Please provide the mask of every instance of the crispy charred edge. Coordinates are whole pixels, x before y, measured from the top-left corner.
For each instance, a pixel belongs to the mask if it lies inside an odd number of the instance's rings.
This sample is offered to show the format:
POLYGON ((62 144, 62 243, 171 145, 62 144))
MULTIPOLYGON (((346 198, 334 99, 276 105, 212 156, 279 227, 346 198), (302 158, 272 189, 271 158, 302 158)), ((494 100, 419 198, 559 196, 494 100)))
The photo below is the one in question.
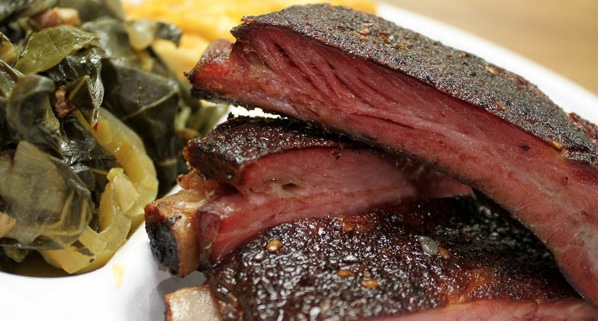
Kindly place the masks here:
POLYGON ((195 225, 195 217, 201 207, 213 194, 220 185, 215 182, 206 180, 192 169, 188 174, 179 176, 178 180, 182 190, 154 201, 145 206, 145 228, 149 238, 151 251, 158 263, 173 275, 183 277, 197 270, 199 265, 198 258, 200 254, 197 232, 195 225))
MULTIPOLYGON (((499 300, 485 300, 468 303, 463 303, 441 308, 433 309, 405 316, 391 316, 375 320, 382 321, 423 321, 441 319, 446 321, 461 320, 461 321, 490 319, 498 315, 503 315, 514 318, 534 320, 539 319, 547 319, 552 320, 557 315, 564 320, 570 320, 579 319, 586 316, 591 320, 596 320, 597 311, 581 300, 570 299, 556 302, 538 303, 526 301, 518 302, 499 300)), ((166 308, 165 317, 167 321, 191 320, 222 321, 221 315, 226 312, 219 309, 218 302, 213 297, 210 288, 207 284, 193 287, 180 289, 165 296, 164 300, 166 308)))
POLYGON ((596 316, 598 311, 584 301, 577 299, 568 299, 560 301, 539 303, 530 301, 483 300, 467 303, 460 303, 441 308, 429 310, 404 316, 400 318, 390 317, 377 319, 377 321, 422 321, 433 320, 456 321, 499 320, 598 320, 596 316))
MULTIPOLYGON (((313 147, 321 147, 330 148, 332 152, 342 153, 342 148, 355 147, 372 149, 366 145, 348 140, 345 136, 328 133, 315 125, 290 119, 235 117, 220 125, 205 137, 190 140, 183 154, 192 167, 189 173, 179 176, 178 182, 182 190, 148 204, 145 209, 146 230, 150 239, 150 244, 154 257, 173 275, 184 276, 198 269, 202 270, 213 268, 210 257, 212 247, 220 226, 221 220, 218 216, 203 210, 202 205, 214 195, 223 196, 237 191, 230 183, 239 178, 245 164, 257 161, 262 157, 276 153, 313 147)), ((401 163, 408 164, 411 160, 404 158, 401 163)))
MULTIPOLYGON (((548 143, 549 146, 560 152, 563 158, 567 157, 570 160, 581 161, 576 164, 568 164, 567 166, 572 165, 582 167, 582 172, 586 171, 591 174, 592 171, 596 171, 596 152, 589 153, 585 149, 576 150, 570 146, 564 146, 561 142, 565 139, 558 141, 548 141, 543 138, 538 140, 548 143)), ((569 270, 568 265, 569 265, 572 271, 578 271, 581 277, 573 283, 592 285, 592 282, 584 282, 584 280, 591 272, 589 268, 591 265, 590 263, 583 265, 588 268, 581 268, 579 272, 575 267, 579 267, 579 263, 574 263, 578 261, 572 257, 576 255, 569 256, 563 255, 562 263, 565 270, 569 270), (568 264, 568 261, 573 263, 568 264)), ((585 141, 590 142, 595 141, 586 135, 586 131, 578 123, 575 127, 577 132, 582 133, 579 135, 586 136, 585 141)), ((558 127, 547 126, 553 133, 559 131, 558 127)), ((568 275, 572 281, 576 279, 576 274, 570 272, 568 275)), ((259 31, 252 35, 259 38, 259 31)), ((586 216, 588 212, 581 212, 580 214, 586 216)), ((248 39, 241 39, 247 44, 248 39)), ((242 55, 243 53, 237 51, 237 54, 242 55)), ((547 233, 548 238, 553 234, 547 233)), ((595 146, 594 142, 589 145, 595 146)), ((525 119, 532 119, 532 117, 528 117, 525 119)), ((588 289, 593 289, 590 285, 588 289)), ((571 168, 576 171, 579 169, 571 168)), ((570 251, 571 254, 576 251, 570 251)), ((260 28, 252 28, 256 30, 260 28)), ((595 151, 595 147, 591 148, 595 151)), ((308 39, 307 42, 312 41, 308 39)), ((560 156, 558 159, 561 160, 560 156)))
POLYGON ((179 245, 176 234, 171 231, 172 226, 182 217, 178 215, 171 217, 163 217, 160 209, 165 203, 151 203, 146 206, 146 229, 150 242, 150 247, 153 255, 161 265, 174 275, 181 275, 184 273, 180 268, 179 245))
MULTIPOLYGON (((301 279, 302 284, 312 284, 311 278, 332 278, 318 283, 330 288, 334 282, 339 282, 337 276, 342 275, 354 286, 348 289, 361 289, 369 283, 353 283, 353 277, 362 276, 359 271, 341 270, 335 274, 338 264, 347 253, 340 251, 337 258, 330 249, 339 245, 328 241, 312 244, 304 239, 317 234, 321 236, 324 230, 331 229, 359 238, 364 247, 362 253, 359 248, 351 249, 366 257, 358 260, 367 270, 382 271, 388 276, 402 274, 400 266, 395 273, 385 262, 375 267, 369 265, 378 259, 367 256, 370 234, 391 235, 403 230, 412 235, 428 235, 438 227, 448 226, 449 230, 462 228, 476 240, 475 232, 469 228, 484 220, 491 220, 496 226, 483 231, 481 235, 494 231, 500 234, 505 233, 505 223, 512 230, 506 239, 480 240, 484 246, 493 243, 502 249, 497 251, 479 251, 465 250, 461 252, 451 246, 452 241, 440 239, 439 245, 449 245, 448 249, 438 251, 443 258, 437 261, 447 261, 446 265, 437 265, 439 271, 453 266, 470 266, 461 272, 465 275, 469 272, 476 274, 476 269, 487 265, 483 257, 490 255, 490 262, 501 260, 497 253, 503 253, 508 248, 523 250, 520 258, 516 258, 512 265, 508 263, 501 264, 494 273, 500 274, 501 284, 489 294, 475 294, 475 287, 453 292, 444 286, 445 292, 433 294, 434 281, 413 283, 414 287, 425 287, 430 292, 419 298, 414 298, 414 302, 425 302, 424 306, 406 307, 409 312, 423 312, 429 309, 449 307, 453 305, 481 302, 497 296, 488 302, 520 303, 538 305, 573 300, 590 312, 592 308, 583 302, 567 284, 540 242, 518 222, 512 219, 507 212, 493 203, 486 205, 487 201, 468 196, 464 197, 442 198, 405 204, 396 207, 375 209, 366 213, 340 218, 312 218, 282 224, 264 231, 253 240, 228 255, 212 269, 205 272, 214 296, 219 303, 220 312, 225 320, 239 319, 241 315, 254 313, 254 305, 267 306, 259 300, 260 293, 266 293, 264 299, 272 300, 271 291, 260 291, 257 284, 246 278, 261 277, 267 275, 292 279, 301 279), (289 272, 297 262, 308 262, 314 258, 305 259, 302 254, 308 244, 313 251, 321 251, 323 256, 316 260, 323 262, 330 258, 324 269, 316 268, 317 274, 284 276, 277 273, 276 269, 289 272), (543 274, 530 283, 518 284, 537 272, 543 274), (279 245, 270 249, 271 240, 276 240, 279 245), (514 240, 521 245, 513 245, 514 240), (290 254, 298 248, 298 253, 290 254), (259 253, 270 252, 264 256, 259 253), (513 279, 509 279, 506 275, 511 275, 513 279)), ((335 295, 349 301, 363 297, 346 290, 335 295)), ((342 233, 334 232, 334 241, 343 239, 342 233)), ((481 282, 480 288, 484 287, 482 278, 473 283, 481 282)), ((414 257, 410 251, 404 255, 414 257)), ((266 279, 259 283, 270 284, 266 279)), ((376 280, 377 274, 370 276, 376 280)), ((262 319, 255 314, 253 318, 262 319)))
POLYGON ((578 126, 584 131, 586 135, 596 142, 598 139, 598 126, 584 119, 580 116, 574 113, 570 113, 569 116, 574 123, 578 126))
POLYGON ((206 136, 195 138, 189 141, 183 152, 184 156, 192 167, 201 169, 201 173, 208 179, 221 179, 226 180, 231 177, 236 177, 245 165, 256 161, 260 158, 269 154, 280 153, 291 150, 313 147, 322 147, 337 148, 339 153, 346 147, 367 147, 366 145, 350 140, 343 135, 330 132, 315 124, 284 118, 242 117, 228 118, 225 123, 218 126, 206 136))
MULTIPOLYGON (((248 16, 243 19, 243 23, 232 30, 233 35, 239 40, 246 39, 249 31, 256 28, 281 28, 339 50, 344 53, 355 56, 406 74, 433 87, 442 92, 487 110, 497 116, 540 138, 558 150, 563 150, 569 159, 586 163, 598 169, 598 144, 593 140, 588 138, 582 129, 571 122, 567 114, 535 86, 521 76, 494 65, 475 55, 449 47, 415 32, 398 26, 391 22, 371 14, 352 10, 348 8, 323 4, 316 5, 293 6, 281 11, 259 16, 248 16)), ((193 93, 211 98, 212 94, 196 88, 193 93)), ((194 70, 187 76, 192 79, 194 70)), ((228 54, 217 58, 223 60, 228 54)))

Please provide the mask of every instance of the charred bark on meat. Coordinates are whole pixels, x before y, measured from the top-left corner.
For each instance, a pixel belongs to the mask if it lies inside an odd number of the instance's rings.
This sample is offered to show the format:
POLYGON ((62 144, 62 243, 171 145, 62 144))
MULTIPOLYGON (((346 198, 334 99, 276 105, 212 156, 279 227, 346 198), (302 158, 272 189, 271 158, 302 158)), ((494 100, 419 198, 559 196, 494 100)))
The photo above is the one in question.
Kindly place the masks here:
MULTIPOLYGON (((527 319, 539 318, 551 304, 576 306, 580 311, 559 310, 563 318, 593 318, 596 312, 576 294, 564 279, 549 252, 538 239, 501 209, 492 209, 470 197, 434 199, 369 211, 349 217, 337 218, 328 217, 305 219, 279 225, 269 229, 236 250, 206 274, 224 320, 275 320, 281 318, 303 320, 357 320, 383 318, 401 320, 400 316, 415 315, 441 309, 461 311, 462 318, 475 311, 466 304, 475 303, 489 308, 476 315, 478 319, 488 319, 495 315, 487 314, 495 304, 506 311, 521 305, 527 319)), ((523 311, 516 311, 510 318, 523 311)))
POLYGON ((204 137, 191 140, 183 153, 193 169, 178 180, 182 191, 149 204, 146 208, 146 227, 155 256, 173 274, 184 276, 199 268, 209 268, 226 254, 264 229, 294 219, 327 215, 348 215, 373 207, 399 204, 404 201, 440 196, 470 194, 471 188, 408 158, 398 158, 385 154, 378 150, 338 135, 325 132, 322 128, 294 120, 238 117, 230 119, 204 137))
POLYGON ((549 247, 569 281, 589 300, 598 305, 598 184, 598 149, 595 137, 596 127, 574 115, 568 115, 535 87, 523 78, 472 55, 449 47, 375 16, 341 7, 314 5, 293 7, 283 11, 244 19, 244 23, 232 30, 238 41, 226 47, 222 42, 217 43, 188 75, 196 94, 203 98, 223 100, 250 107, 256 107, 314 123, 398 155, 406 154, 479 190, 515 215, 549 247))

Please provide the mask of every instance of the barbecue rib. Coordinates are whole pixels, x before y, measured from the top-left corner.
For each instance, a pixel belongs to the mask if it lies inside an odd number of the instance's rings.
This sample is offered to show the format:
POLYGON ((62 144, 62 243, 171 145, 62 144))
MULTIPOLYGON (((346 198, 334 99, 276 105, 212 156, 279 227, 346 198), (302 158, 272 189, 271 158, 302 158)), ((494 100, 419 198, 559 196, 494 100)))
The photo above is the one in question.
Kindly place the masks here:
POLYGON ((211 270, 205 272, 222 320, 328 320, 357 320, 385 318, 392 320, 414 319, 433 320, 598 320, 598 311, 578 296, 564 279, 548 251, 531 232, 512 219, 506 212, 483 205, 472 197, 433 199, 370 211, 342 218, 329 217, 304 219, 278 225, 265 231, 233 252, 211 270))
POLYGON ((262 230, 280 223, 300 218, 327 215, 346 215, 381 205, 397 204, 403 201, 440 196, 470 194, 471 188, 410 160, 391 157, 366 145, 324 132, 321 128, 294 120, 238 117, 221 124, 205 137, 190 140, 183 154, 194 170, 179 180, 182 191, 149 204, 146 208, 146 227, 154 254, 173 274, 184 276, 200 267, 208 268, 226 254, 262 230))
POLYGON ((392 153, 405 153, 477 189, 511 212, 538 236, 552 252, 567 278, 581 294, 598 305, 598 155, 595 137, 596 127, 574 115, 569 116, 526 80, 470 54, 453 49, 373 15, 327 5, 294 6, 283 11, 244 19, 244 23, 232 30, 237 42, 215 41, 188 76, 194 87, 194 94, 200 98, 227 101, 249 107, 257 107, 307 121, 319 123, 357 139, 383 148, 392 153))

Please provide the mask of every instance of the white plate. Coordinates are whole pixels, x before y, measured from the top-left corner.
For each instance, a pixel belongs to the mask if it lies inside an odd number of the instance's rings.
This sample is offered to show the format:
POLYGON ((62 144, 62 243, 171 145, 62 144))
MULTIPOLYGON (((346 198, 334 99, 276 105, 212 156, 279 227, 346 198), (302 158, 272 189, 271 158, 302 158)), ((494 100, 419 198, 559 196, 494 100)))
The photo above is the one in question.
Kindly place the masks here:
MULTIPOLYGON (((163 295, 176 289, 201 283, 203 277, 198 273, 184 279, 173 278, 166 272, 160 271, 150 252, 148 238, 142 226, 106 266, 96 271, 84 275, 60 278, 40 278, 17 276, 0 272, 0 315, 3 320, 93 320, 110 321, 128 320, 164 320, 163 295)), ((578 86, 572 82, 536 64, 493 44, 448 26, 412 13, 381 3, 378 11, 381 16, 394 21, 398 24, 417 31, 451 46, 479 55, 487 60, 521 75, 537 85, 559 105, 569 112, 576 112, 594 123, 598 123, 598 96, 578 86)))

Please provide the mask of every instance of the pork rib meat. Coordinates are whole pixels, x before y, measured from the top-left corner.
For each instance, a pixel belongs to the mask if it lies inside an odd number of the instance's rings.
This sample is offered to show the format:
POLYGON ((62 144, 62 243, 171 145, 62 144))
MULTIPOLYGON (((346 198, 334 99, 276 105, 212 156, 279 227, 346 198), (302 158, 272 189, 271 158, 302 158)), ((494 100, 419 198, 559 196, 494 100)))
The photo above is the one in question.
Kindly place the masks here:
POLYGON ((325 132, 321 127, 290 119, 236 117, 218 126, 205 137, 190 140, 183 154, 194 170, 180 178, 179 184, 183 189, 179 192, 146 205, 146 227, 155 257, 174 274, 183 276, 199 268, 209 268, 225 255, 264 229, 285 222, 301 218, 329 215, 348 215, 373 207, 396 204, 406 201, 439 196, 471 194, 472 188, 409 159, 393 157, 362 143, 358 143, 338 135, 325 132))
POLYGON ((396 154, 407 154, 477 189, 511 212, 538 236, 552 252, 567 278, 581 294, 598 305, 598 151, 595 138, 596 127, 574 115, 568 115, 525 79, 472 55, 446 46, 373 15, 328 5, 306 5, 260 16, 245 17, 243 23, 232 30, 237 42, 215 41, 188 75, 197 97, 231 102, 248 107, 258 107, 306 121, 315 122, 396 154))
POLYGON ((598 310, 579 297, 565 280, 545 246, 529 231, 499 208, 485 205, 471 196, 432 199, 367 211, 353 216, 308 218, 278 225, 264 231, 244 245, 239 247, 205 274, 223 320, 394 320, 598 320, 598 310))

